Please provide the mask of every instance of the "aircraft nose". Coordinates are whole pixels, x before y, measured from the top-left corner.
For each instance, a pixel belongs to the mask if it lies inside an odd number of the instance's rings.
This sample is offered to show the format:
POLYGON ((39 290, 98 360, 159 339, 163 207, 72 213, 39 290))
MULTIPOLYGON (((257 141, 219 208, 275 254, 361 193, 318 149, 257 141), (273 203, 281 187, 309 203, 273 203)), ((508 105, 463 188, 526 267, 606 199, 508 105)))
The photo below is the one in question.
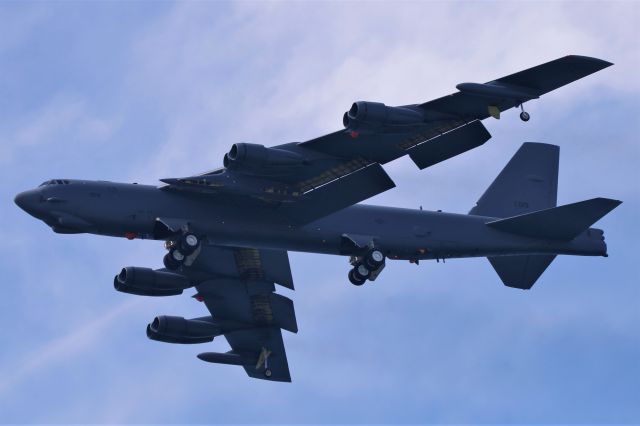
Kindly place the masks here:
POLYGON ((36 208, 39 198, 39 193, 35 190, 30 190, 19 193, 15 198, 14 201, 20 208, 28 213, 33 213, 36 208))

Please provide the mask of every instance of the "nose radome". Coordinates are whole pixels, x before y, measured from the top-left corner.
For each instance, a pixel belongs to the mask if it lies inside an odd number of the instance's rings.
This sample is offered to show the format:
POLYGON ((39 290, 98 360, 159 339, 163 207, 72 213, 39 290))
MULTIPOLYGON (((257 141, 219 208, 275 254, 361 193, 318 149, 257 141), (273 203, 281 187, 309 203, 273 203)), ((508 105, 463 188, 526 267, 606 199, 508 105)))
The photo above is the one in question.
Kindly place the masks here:
POLYGON ((29 190, 20 193, 16 195, 14 201, 20 208, 29 213, 33 211, 37 202, 38 196, 37 192, 34 190, 29 190))
POLYGON ((25 208, 28 202, 28 192, 22 192, 16 195, 14 200, 15 204, 19 206, 21 209, 25 210, 25 208))

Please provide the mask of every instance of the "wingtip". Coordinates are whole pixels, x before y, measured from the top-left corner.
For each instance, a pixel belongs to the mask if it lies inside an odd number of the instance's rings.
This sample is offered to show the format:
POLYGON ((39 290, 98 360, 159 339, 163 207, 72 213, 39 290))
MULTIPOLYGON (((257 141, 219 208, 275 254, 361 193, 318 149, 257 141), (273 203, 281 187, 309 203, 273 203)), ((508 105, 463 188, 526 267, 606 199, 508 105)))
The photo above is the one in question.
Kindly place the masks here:
POLYGON ((600 197, 596 198, 600 203, 604 203, 606 205, 610 208, 610 211, 616 208, 621 204, 624 202, 616 199, 612 199, 604 197, 600 197))
POLYGON ((595 66, 599 69, 604 69, 615 64, 613 63, 599 58, 582 55, 568 55, 567 58, 575 59, 581 62, 591 64, 595 66))

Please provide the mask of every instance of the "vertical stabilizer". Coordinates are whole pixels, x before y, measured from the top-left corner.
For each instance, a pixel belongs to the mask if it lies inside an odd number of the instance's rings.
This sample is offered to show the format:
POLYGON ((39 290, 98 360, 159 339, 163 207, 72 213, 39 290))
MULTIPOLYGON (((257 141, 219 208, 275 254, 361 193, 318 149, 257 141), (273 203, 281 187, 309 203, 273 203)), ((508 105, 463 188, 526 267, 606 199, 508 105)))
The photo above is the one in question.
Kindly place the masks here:
POLYGON ((559 146, 541 143, 528 142, 523 144, 509 162, 471 210, 468 214, 502 218, 514 216, 531 212, 555 207, 557 202, 557 189, 559 158, 559 146))
POLYGON ((524 289, 530 289, 555 258, 555 255, 513 255, 511 256, 503 256, 489 257, 488 259, 495 270, 505 285, 509 287, 524 289))
MULTIPOLYGON (((557 203, 557 188, 559 164, 559 146, 541 143, 528 142, 523 144, 489 187, 468 214, 501 218, 515 216, 555 207, 557 203)), ((513 255, 509 256, 489 257, 488 259, 506 286, 529 290, 554 259, 555 255, 513 255)))

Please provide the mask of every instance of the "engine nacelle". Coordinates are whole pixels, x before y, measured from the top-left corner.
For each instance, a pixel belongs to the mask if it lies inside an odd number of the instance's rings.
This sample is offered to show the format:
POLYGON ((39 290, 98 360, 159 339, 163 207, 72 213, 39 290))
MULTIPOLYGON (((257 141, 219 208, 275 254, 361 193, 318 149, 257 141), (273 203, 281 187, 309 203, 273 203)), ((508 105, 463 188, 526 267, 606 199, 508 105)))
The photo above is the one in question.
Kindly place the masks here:
POLYGON ((268 148, 262 145, 247 143, 237 143, 232 145, 231 149, 225 156, 223 162, 225 167, 244 167, 254 169, 258 169, 271 167, 296 166, 304 164, 304 159, 297 153, 275 148, 268 148))
POLYGON ((156 271, 149 268, 135 267, 125 267, 114 279, 114 288, 118 291, 130 294, 152 296, 169 296, 182 294, 183 290, 193 285, 186 276, 181 275, 169 272, 156 271))
POLYGON ((408 126, 416 126, 424 123, 425 119, 424 115, 420 111, 404 107, 389 107, 382 103, 360 101, 354 103, 349 111, 345 112, 343 119, 343 124, 345 128, 351 131, 362 133, 370 133, 388 130, 394 130, 395 127, 408 126))
POLYGON ((222 334, 221 326, 211 321, 211 317, 207 317, 192 319, 186 319, 182 317, 172 316, 157 316, 147 327, 146 333, 149 339, 168 343, 189 344, 205 343, 213 340, 215 336, 222 334))

